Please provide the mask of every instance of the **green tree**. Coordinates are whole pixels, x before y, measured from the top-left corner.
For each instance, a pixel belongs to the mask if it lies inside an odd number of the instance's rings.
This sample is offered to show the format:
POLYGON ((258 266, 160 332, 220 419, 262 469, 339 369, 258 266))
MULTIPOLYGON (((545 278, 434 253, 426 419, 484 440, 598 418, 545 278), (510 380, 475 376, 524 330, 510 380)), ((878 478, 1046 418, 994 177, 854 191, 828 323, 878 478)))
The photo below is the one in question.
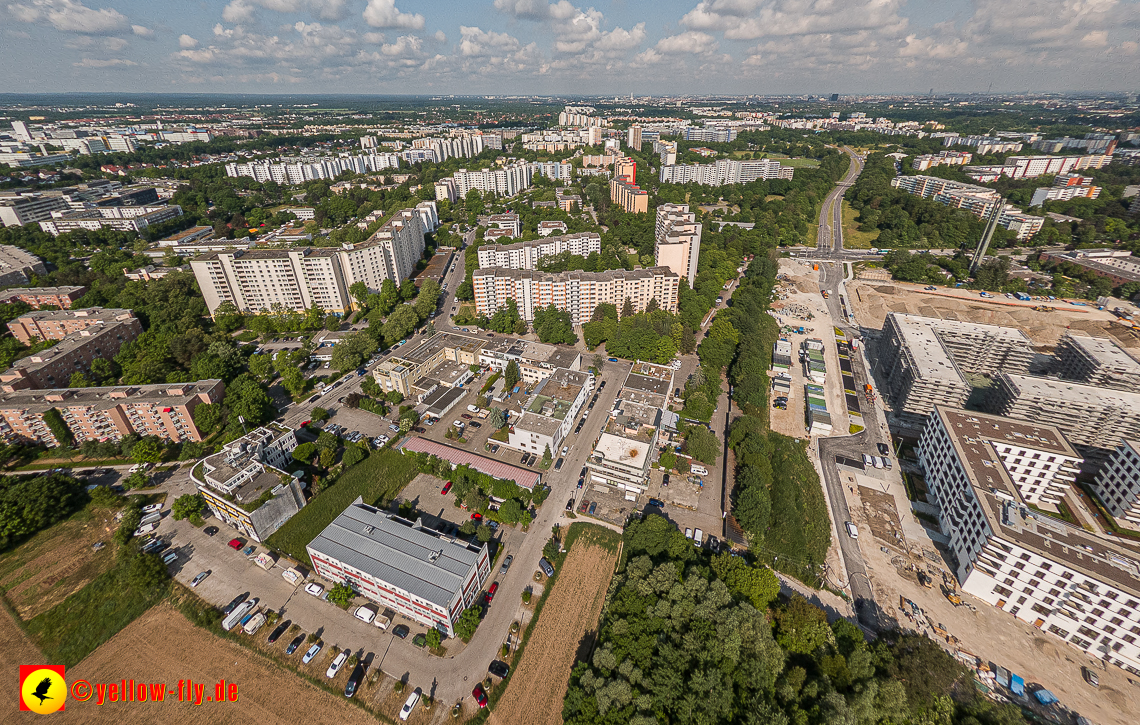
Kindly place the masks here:
POLYGON ((383 335, 389 345, 394 344, 407 337, 414 329, 419 320, 413 308, 407 305, 401 305, 394 310, 383 325, 383 335))
POLYGON ((442 636, 438 629, 431 627, 426 634, 426 645, 429 649, 434 650, 438 649, 442 643, 442 636))
POLYGON ((504 383, 507 390, 513 389, 521 379, 520 371, 516 360, 510 360, 507 364, 504 373, 504 383))
POLYGON ((136 471, 122 481, 122 486, 128 490, 133 490, 147 487, 150 482, 150 476, 144 472, 136 471))
POLYGON ((541 342, 551 344, 562 344, 573 345, 577 343, 578 339, 574 333, 572 319, 568 311, 561 310, 552 304, 548 307, 535 309, 533 326, 541 342))
POLYGON ((249 372, 260 380, 268 381, 272 375, 274 371, 270 355, 262 354, 257 354, 250 357, 247 364, 249 372))
POLYGON ((356 301, 358 309, 366 309, 367 305, 367 300, 369 293, 367 286, 363 281, 358 281, 349 286, 349 292, 356 301))
POLYGON ((492 539, 493 531, 489 526, 483 525, 479 525, 476 529, 476 534, 477 540, 481 543, 486 543, 492 539))
POLYGON ((347 467, 355 465, 366 457, 366 453, 358 446, 353 445, 347 448, 342 456, 342 463, 347 467))
POLYGON ((384 396, 387 400, 389 402, 394 405, 398 405, 402 403, 405 397, 397 390, 390 391, 384 396))
POLYGON ((488 425, 492 428, 496 430, 503 428, 507 423, 507 417, 505 413, 502 409, 495 407, 489 409, 488 421, 488 425))
POLYGON ((307 464, 312 460, 317 451, 316 446, 312 443, 304 443, 297 446, 292 453, 292 457, 300 463, 307 464))
POLYGON ((777 611, 774 618, 777 626, 777 640, 784 649, 792 653, 811 654, 819 648, 834 641, 834 634, 828 625, 823 611, 808 602, 801 596, 795 595, 788 604, 777 611))
POLYGON ((543 465, 549 465, 552 459, 552 453, 549 445, 546 445, 542 457, 542 461, 543 465))
POLYGON ((708 465, 713 465, 720 453, 720 444, 715 435, 702 425, 695 425, 690 428, 685 438, 684 451, 694 458, 708 465))
POLYGON ((355 596, 354 590, 347 583, 342 583, 334 586, 328 593, 328 601, 329 601, 343 608, 349 606, 355 596))
POLYGON ((196 515, 201 516, 206 510, 207 505, 204 497, 200 494, 184 494, 176 499, 171 507, 171 515, 174 520, 181 520, 196 515))
POLYGON ((466 643, 473 637, 480 622, 480 612, 478 607, 471 607, 464 610, 454 625, 455 634, 466 643))
POLYGON ((335 450, 339 447, 340 439, 335 435, 327 431, 321 431, 318 436, 314 446, 319 450, 335 450))
POLYGON ((329 414, 327 410, 321 407, 314 407, 310 413, 310 420, 317 422, 322 422, 329 419, 329 414))
POLYGON ((131 458, 137 463, 155 463, 161 460, 163 453, 163 447, 156 439, 149 437, 141 440, 131 449, 131 458))

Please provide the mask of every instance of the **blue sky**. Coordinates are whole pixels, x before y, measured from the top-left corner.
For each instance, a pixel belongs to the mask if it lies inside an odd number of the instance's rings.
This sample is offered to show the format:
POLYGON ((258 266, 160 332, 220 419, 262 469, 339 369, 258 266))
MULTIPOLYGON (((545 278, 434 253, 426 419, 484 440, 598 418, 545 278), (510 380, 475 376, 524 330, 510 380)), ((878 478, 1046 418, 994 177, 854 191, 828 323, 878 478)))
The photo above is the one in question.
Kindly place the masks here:
POLYGON ((6 69, 0 92, 129 91, 308 93, 508 94, 833 93, 956 91, 996 91, 1136 90, 1140 84, 1140 0, 621 0, 580 3, 575 0, 474 0, 463 2, 397 0, 0 0, 0 65, 6 69))

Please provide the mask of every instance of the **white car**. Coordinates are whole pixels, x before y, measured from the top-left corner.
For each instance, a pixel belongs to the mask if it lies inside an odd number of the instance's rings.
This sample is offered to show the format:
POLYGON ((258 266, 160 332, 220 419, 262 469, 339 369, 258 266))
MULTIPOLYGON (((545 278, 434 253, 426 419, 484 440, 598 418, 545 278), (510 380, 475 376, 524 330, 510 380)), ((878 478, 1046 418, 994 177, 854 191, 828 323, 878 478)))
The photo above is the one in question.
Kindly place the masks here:
POLYGON ((420 690, 418 687, 409 697, 406 701, 400 712, 399 716, 402 721, 407 721, 411 713, 417 704, 420 698, 420 690))
POLYGON ((305 591, 313 596, 320 597, 324 590, 323 586, 319 584, 315 583, 310 583, 305 586, 305 591))
POLYGON ((335 677, 348 658, 348 654, 347 651, 342 651, 333 661, 326 672, 326 677, 331 679, 335 677))
POLYGON ((456 420, 453 424, 456 428, 460 429, 464 428, 465 424, 460 420, 456 420))
POLYGON ((354 616, 358 619, 366 623, 371 623, 376 616, 376 612, 366 606, 361 606, 354 612, 354 616))
POLYGON ((560 453, 564 456, 568 455, 569 449, 568 447, 563 447, 560 453))
POLYGON ((152 513, 161 511, 163 507, 163 503, 155 503, 143 507, 140 511, 144 514, 152 513))
POLYGON ((323 647, 322 643, 316 643, 310 647, 303 657, 302 662, 306 665, 313 660, 323 647))
POLYGON ((203 580, 209 576, 210 571, 204 571, 195 576, 191 583, 191 586, 196 588, 203 580))

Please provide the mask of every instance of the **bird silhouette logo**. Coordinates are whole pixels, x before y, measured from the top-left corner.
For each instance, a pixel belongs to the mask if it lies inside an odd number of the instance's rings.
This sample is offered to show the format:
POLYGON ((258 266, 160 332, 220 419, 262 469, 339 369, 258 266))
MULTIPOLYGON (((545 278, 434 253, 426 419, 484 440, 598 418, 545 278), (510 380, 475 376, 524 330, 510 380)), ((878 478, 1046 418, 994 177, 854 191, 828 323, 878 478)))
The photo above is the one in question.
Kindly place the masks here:
POLYGON ((20 709, 33 711, 39 714, 50 714, 64 709, 67 692, 67 685, 64 679, 64 666, 27 666, 21 665, 20 670, 20 690, 21 694, 20 709))

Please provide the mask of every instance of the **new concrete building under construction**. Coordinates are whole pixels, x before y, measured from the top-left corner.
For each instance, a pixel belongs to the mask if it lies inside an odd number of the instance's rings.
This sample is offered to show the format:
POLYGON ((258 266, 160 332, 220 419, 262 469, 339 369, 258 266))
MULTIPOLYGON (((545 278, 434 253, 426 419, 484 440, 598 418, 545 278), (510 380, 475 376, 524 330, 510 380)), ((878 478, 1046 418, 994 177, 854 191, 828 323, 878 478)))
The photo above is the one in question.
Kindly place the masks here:
POLYGON ((1057 363, 1056 367, 1059 377, 1098 386, 1140 393, 1140 363, 1112 340, 1068 333, 1060 341, 1056 351, 1057 363))

